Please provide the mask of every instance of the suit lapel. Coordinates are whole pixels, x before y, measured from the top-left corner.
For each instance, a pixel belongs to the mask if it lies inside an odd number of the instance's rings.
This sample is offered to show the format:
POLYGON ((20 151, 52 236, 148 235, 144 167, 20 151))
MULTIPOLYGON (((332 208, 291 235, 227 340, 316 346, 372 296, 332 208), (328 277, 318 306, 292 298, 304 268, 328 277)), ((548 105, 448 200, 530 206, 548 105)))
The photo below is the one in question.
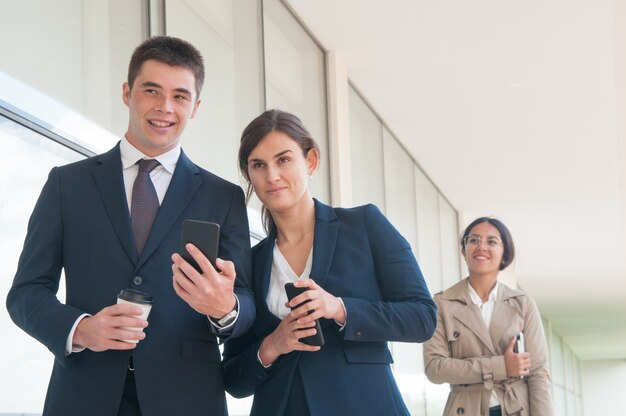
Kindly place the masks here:
POLYGON ((258 287, 255 288, 257 308, 262 310, 262 315, 269 324, 265 329, 267 333, 272 331, 280 324, 280 319, 270 312, 266 301, 269 289, 270 283, 273 260, 273 251, 275 246, 276 234, 276 229, 274 228, 267 238, 263 247, 256 255, 254 263, 255 265, 254 276, 261 276, 258 280, 258 287))
POLYGON ((338 236, 338 225, 335 221, 337 217, 332 208, 315 200, 315 213, 316 217, 314 233, 313 254, 313 261, 311 273, 311 277, 319 286, 324 287, 333 258, 338 236))
POLYGON ((147 260, 165 238, 168 232, 176 223, 192 199, 201 184, 201 180, 198 175, 200 170, 188 159, 182 150, 173 175, 162 204, 156 217, 144 249, 139 260, 138 268, 147 260))
POLYGON ((96 157, 99 164, 94 170, 93 175, 109 219, 124 249, 133 263, 137 263, 137 252, 131 229, 130 216, 123 179, 122 168, 119 146, 119 144, 109 151, 96 157))
MULTIPOLYGON (((332 222, 337 218, 331 207, 324 205, 315 200, 316 219, 314 232, 313 255, 313 263, 310 277, 323 287, 328 276, 328 272, 333 258, 338 234, 338 225, 332 222)), ((263 247, 256 253, 254 261, 254 276, 260 276, 257 280, 258 284, 255 288, 257 307, 262 313, 257 318, 257 324, 261 325, 261 332, 272 332, 281 321, 269 311, 266 300, 270 285, 271 273, 276 236, 275 227, 270 233, 263 247)))

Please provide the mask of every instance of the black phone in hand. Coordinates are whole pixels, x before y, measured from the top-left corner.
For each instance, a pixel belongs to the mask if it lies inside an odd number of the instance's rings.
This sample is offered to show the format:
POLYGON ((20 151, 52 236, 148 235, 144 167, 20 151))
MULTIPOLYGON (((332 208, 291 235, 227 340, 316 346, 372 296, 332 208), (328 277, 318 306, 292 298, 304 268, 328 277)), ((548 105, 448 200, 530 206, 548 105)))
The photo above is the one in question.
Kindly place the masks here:
POLYGON ((514 352, 517 353, 522 353, 526 352, 525 345, 525 341, 523 332, 520 332, 516 337, 516 341, 514 347, 514 352))
MULTIPOLYGON (((324 339, 319 320, 316 319, 314 328, 316 329, 316 334, 306 337, 299 339, 299 341, 308 345, 317 346, 324 346, 324 339)), ((286 283, 284 286, 289 301, 305 291, 309 290, 309 288, 304 288, 296 287, 291 283, 286 283)), ((291 308, 293 310, 310 301, 311 300, 307 300, 291 308)), ((310 310, 309 314, 313 312, 310 310)))
POLYGON ((181 248, 180 255, 200 273, 202 273, 202 270, 186 248, 186 243, 191 243, 199 249, 217 270, 216 263, 216 259, 218 255, 220 232, 220 227, 218 223, 187 219, 183 221, 182 227, 181 248))

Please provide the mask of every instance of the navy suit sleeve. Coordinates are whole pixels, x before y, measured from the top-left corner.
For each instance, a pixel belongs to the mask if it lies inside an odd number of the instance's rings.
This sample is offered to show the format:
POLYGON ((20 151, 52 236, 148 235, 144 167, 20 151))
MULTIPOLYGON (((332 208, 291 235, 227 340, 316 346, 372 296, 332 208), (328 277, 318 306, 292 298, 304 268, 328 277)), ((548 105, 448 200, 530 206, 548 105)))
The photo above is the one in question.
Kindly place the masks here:
MULTIPOLYGON (((258 360, 257 355, 262 340, 257 337, 253 329, 243 336, 226 343, 223 356, 224 360, 224 383, 226 391, 234 397, 241 398, 254 394, 256 387, 269 377, 269 371, 264 368, 258 360)), ((280 358, 272 365, 274 366, 278 365, 280 358)))
POLYGON ((253 297, 250 291, 251 274, 250 267, 250 241, 247 214, 244 196, 241 188, 237 187, 232 194, 228 214, 221 229, 220 244, 220 258, 231 261, 235 264, 236 272, 236 278, 234 291, 239 301, 239 314, 236 322, 230 331, 218 332, 211 326, 213 332, 223 340, 244 334, 253 324, 255 317, 255 306, 253 297))
MULTIPOLYGON (((269 377, 269 370, 264 368, 259 361, 257 357, 258 351, 263 338, 257 334, 253 327, 243 335, 235 339, 231 339, 226 342, 223 353, 224 383, 226 391, 234 397, 240 398, 249 396, 254 394, 256 387, 269 377)), ((260 243, 252 252, 252 270, 255 268, 254 261, 256 253, 264 243, 260 243)), ((282 359, 280 356, 272 366, 274 369, 282 359)), ((255 290, 254 281, 251 286, 252 290, 255 290)))
POLYGON ((436 308, 417 262, 408 243, 378 209, 372 205, 367 205, 365 212, 364 225, 367 231, 368 240, 374 262, 376 278, 383 300, 373 300, 351 297, 342 297, 347 311, 347 322, 343 332, 345 340, 366 342, 379 341, 424 342, 433 335, 436 325, 436 308))
POLYGON ((61 193, 60 173, 58 168, 53 168, 36 204, 28 225, 27 234, 15 277, 7 298, 6 305, 12 320, 27 333, 45 345, 56 357, 62 365, 65 354, 65 345, 72 326, 78 317, 84 312, 74 307, 63 304, 56 298, 63 264, 61 193))

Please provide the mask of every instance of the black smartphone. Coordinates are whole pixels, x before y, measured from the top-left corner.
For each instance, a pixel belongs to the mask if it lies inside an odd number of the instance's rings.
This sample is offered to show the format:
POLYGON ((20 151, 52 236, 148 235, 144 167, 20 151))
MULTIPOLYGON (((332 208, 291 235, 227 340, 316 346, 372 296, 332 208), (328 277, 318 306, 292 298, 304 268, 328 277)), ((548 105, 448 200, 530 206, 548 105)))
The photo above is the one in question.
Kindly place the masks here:
MULTIPOLYGON (((306 337, 299 339, 299 341, 308 345, 317 346, 324 346, 324 339, 319 320, 315 320, 315 324, 316 334, 306 337)), ((291 283, 287 283, 284 285, 287 296, 290 301, 295 297, 304 292, 310 289, 308 288, 304 288, 296 287, 291 283)), ((310 301, 308 300, 290 309, 294 310, 303 304, 310 301)), ((312 314, 312 311, 308 312, 312 314)))
MULTIPOLYGON (((523 332, 520 332, 516 337, 516 339, 514 347, 514 352, 517 353, 522 353, 526 352, 525 345, 525 341, 523 332)), ((525 378, 523 377, 525 376, 520 376, 521 379, 525 378)))
POLYGON ((526 352, 525 347, 525 341, 523 332, 520 332, 516 337, 516 341, 514 347, 514 352, 517 353, 522 353, 526 352))
POLYGON ((183 221, 182 227, 181 250, 180 255, 200 273, 203 272, 197 263, 189 253, 185 247, 187 243, 192 243, 206 256, 214 267, 216 267, 216 259, 218 255, 220 232, 220 227, 218 223, 187 219, 183 221))

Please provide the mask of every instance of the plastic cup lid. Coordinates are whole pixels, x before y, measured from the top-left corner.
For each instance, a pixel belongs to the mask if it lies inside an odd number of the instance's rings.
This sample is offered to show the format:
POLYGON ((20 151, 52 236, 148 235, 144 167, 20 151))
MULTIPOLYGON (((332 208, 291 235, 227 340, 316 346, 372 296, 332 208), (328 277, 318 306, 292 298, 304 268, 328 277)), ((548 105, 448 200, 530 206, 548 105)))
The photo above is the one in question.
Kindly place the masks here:
POLYGON ((142 304, 153 304, 153 298, 150 294, 133 289, 123 289, 118 293, 118 298, 131 302, 142 304))

